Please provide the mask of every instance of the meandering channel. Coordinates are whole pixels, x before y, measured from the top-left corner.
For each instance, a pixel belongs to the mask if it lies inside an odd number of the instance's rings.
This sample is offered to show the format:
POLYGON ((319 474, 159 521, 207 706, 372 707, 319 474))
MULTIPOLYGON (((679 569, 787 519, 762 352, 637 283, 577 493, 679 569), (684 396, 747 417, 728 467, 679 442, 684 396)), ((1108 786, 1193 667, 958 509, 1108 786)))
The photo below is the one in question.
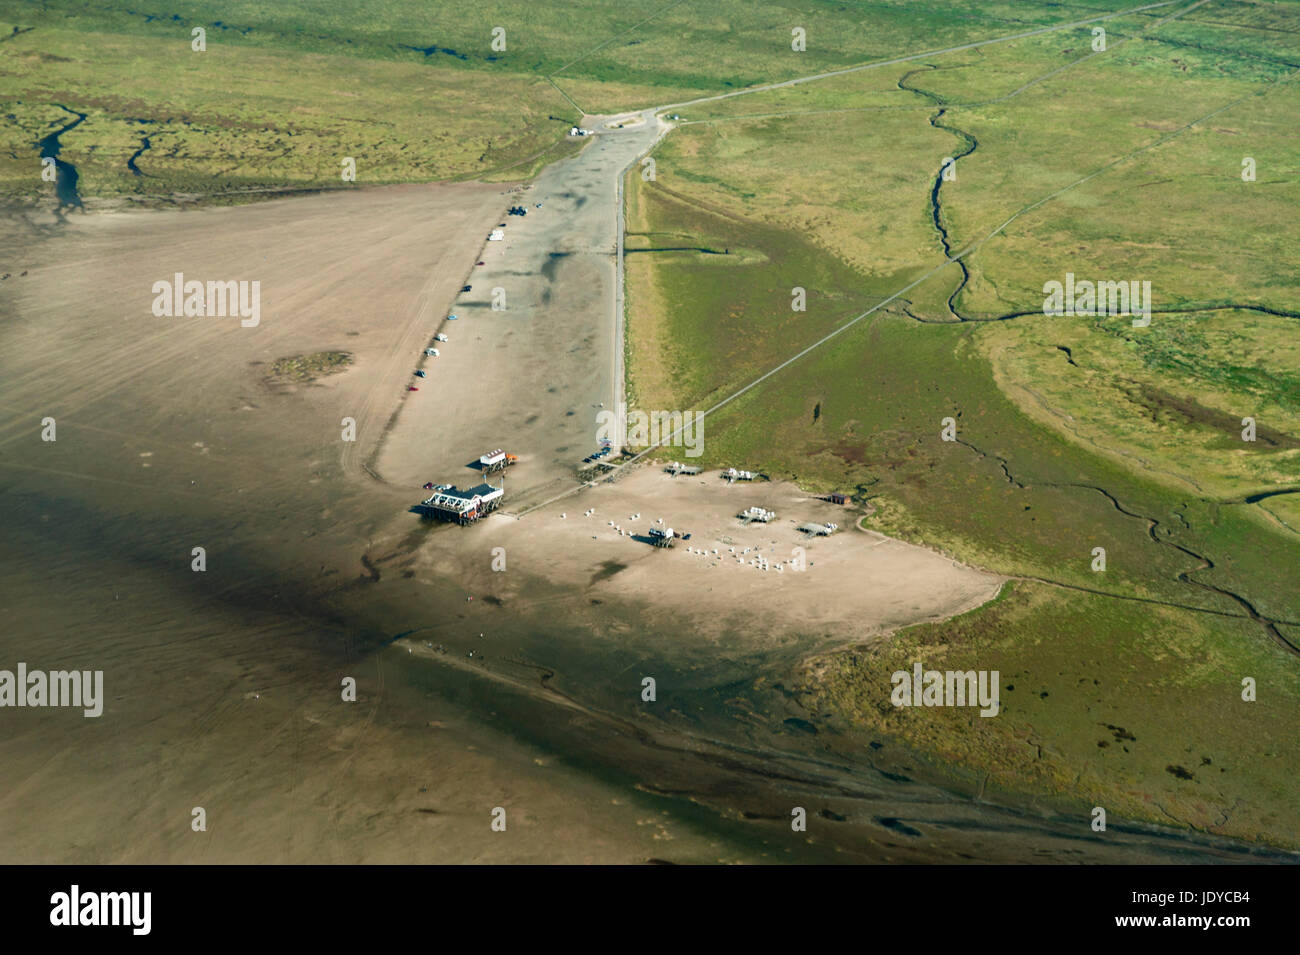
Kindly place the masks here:
MULTIPOLYGON (((1295 625, 1292 621, 1277 620, 1261 614, 1253 602, 1240 593, 1193 579, 1191 574, 1214 569, 1216 565, 1211 558, 1158 535, 1159 520, 1125 509, 1111 491, 1096 485, 1046 483, 1038 486, 1059 489, 1086 489, 1103 495, 1124 516, 1146 521, 1148 535, 1154 543, 1172 548, 1199 562, 1199 567, 1177 574, 1178 581, 1227 598, 1242 608, 1245 617, 1260 625, 1274 642, 1296 656, 1300 656, 1300 648, 1280 631, 1279 625, 1295 625)), ((934 178, 930 192, 931 218, 945 257, 959 265, 961 278, 947 299, 949 313, 960 322, 994 322, 1041 315, 1041 310, 1017 311, 995 316, 980 317, 963 314, 957 304, 957 298, 970 281, 970 271, 963 256, 954 259, 950 233, 945 223, 941 200, 944 172, 942 168, 934 178)), ((933 65, 906 72, 897 83, 898 88, 927 97, 940 109, 929 118, 930 126, 957 135, 963 142, 963 148, 953 155, 954 162, 973 153, 978 147, 978 140, 966 131, 940 122, 947 111, 941 96, 908 83, 911 77, 934 70, 933 65)), ((1288 318, 1300 318, 1300 313, 1251 304, 1225 303, 1205 307, 1181 306, 1152 310, 1161 314, 1239 309, 1288 318)), ((996 460, 1008 481, 1020 490, 1030 486, 1013 477, 1006 458, 987 452, 964 440, 959 442, 981 456, 996 460)), ((1131 599, 1126 596, 1041 578, 1032 578, 1045 583, 1118 599, 1131 599)), ((1252 504, 1273 496, 1297 492, 1288 488, 1248 495, 1239 502, 1252 504)), ((1146 601, 1189 610, 1213 612, 1203 608, 1150 598, 1141 598, 1146 601)), ((943 320, 925 319, 907 310, 909 317, 923 324, 949 324, 943 320)), ((1063 349, 1072 365, 1074 360, 1068 349, 1063 349)), ((1201 499, 1205 503, 1218 504, 1223 502, 1201 499)))
MULTIPOLYGON (((951 167, 945 162, 936 174, 930 192, 931 215, 933 224, 938 233, 944 256, 951 260, 953 253, 949 232, 943 221, 940 193, 950 168, 955 177, 957 161, 974 153, 978 147, 978 140, 969 132, 940 122, 948 110, 942 98, 934 93, 906 83, 911 77, 937 68, 931 65, 905 73, 897 82, 898 89, 918 94, 929 99, 940 108, 928 118, 930 126, 952 134, 962 140, 962 148, 953 154, 951 167)), ((970 277, 970 272, 964 258, 957 258, 956 261, 961 271, 961 278, 947 300, 948 309, 954 317, 961 318, 956 308, 956 298, 965 289, 970 277)))
POLYGON ((60 104, 55 105, 78 118, 38 141, 37 145, 42 159, 53 158, 56 169, 56 193, 59 203, 59 208, 70 207, 84 209, 77 187, 79 175, 74 165, 59 158, 62 147, 60 137, 74 129, 87 119, 87 114, 78 112, 60 104))
POLYGON ((137 166, 136 161, 142 154, 151 148, 151 140, 149 136, 142 136, 141 141, 141 147, 132 154, 128 159, 126 163, 127 167, 135 176, 140 177, 146 175, 137 166))
MULTIPOLYGON (((1260 625, 1272 640, 1295 656, 1300 657, 1300 648, 1281 632, 1279 625, 1297 625, 1296 621, 1281 620, 1261 614, 1253 602, 1237 592, 1192 578, 1192 574, 1215 569, 1217 565, 1212 558, 1161 536, 1156 532, 1162 523, 1152 516, 1134 511, 1124 506, 1112 492, 1101 486, 1083 483, 1028 483, 1015 478, 1006 458, 983 449, 961 438, 956 441, 982 458, 995 460, 1009 484, 1020 490, 1036 487, 1066 490, 1086 490, 1100 494, 1120 513, 1127 517, 1147 522, 1147 536, 1158 545, 1172 548, 1183 555, 1199 562, 1192 570, 1179 572, 1175 579, 1180 582, 1229 599, 1242 608, 1245 617, 1260 625)), ((1042 582, 1069 589, 1074 589, 1117 599, 1134 599, 1128 595, 1117 594, 1035 577, 1042 582)), ((1185 610, 1222 614, 1222 611, 1153 598, 1142 598, 1142 602, 1150 602, 1185 610)), ((1293 489, 1273 493, 1293 493, 1293 489)), ((1271 495, 1265 494, 1254 497, 1266 497, 1271 495)))

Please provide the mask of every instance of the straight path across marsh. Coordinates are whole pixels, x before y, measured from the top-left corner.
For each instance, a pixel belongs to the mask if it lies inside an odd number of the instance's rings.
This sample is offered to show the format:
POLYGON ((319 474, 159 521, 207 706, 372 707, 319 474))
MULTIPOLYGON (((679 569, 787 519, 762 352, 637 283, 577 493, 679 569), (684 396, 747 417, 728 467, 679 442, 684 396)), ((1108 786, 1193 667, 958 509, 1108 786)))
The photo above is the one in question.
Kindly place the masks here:
POLYGON ((741 96, 770 91, 886 66, 903 64, 931 57, 980 48, 986 46, 1092 24, 1174 5, 1180 0, 1163 0, 1158 2, 1066 23, 1049 25, 1031 30, 883 60, 874 61, 856 66, 822 72, 815 74, 669 104, 655 108, 654 112, 687 107, 741 96))

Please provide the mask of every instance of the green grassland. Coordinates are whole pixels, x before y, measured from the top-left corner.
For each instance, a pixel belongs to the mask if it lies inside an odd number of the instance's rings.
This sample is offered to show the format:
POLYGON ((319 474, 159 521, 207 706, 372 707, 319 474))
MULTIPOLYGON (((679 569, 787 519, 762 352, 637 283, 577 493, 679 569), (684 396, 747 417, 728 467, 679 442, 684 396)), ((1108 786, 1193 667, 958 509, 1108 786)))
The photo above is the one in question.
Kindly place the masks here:
MULTIPOLYGON (((38 10, 11 1, 0 7, 10 21, 45 26, 60 24, 95 33, 128 33, 152 39, 188 39, 191 28, 203 25, 214 42, 284 51, 335 53, 385 60, 433 60, 438 67, 491 74, 518 73, 640 85, 659 90, 734 89, 842 67, 911 48, 919 36, 934 48, 1107 13, 1131 5, 1116 1, 1073 4, 1067 8, 1002 0, 972 0, 957 7, 942 0, 870 0, 856 3, 719 0, 706 4, 665 0, 616 4, 603 0, 541 0, 524 5, 506 0, 489 0, 470 7, 428 4, 420 0, 374 0, 362 10, 335 0, 222 0, 175 0, 165 14, 129 9, 124 3, 79 0, 46 0, 38 10), (807 30, 808 50, 798 54, 790 48, 793 27, 807 30), (492 50, 492 29, 505 29, 506 49, 492 50)), ((640 103, 617 100, 590 108, 626 108, 668 101, 669 97, 640 103)))
POLYGON ((709 416, 703 464, 754 467, 820 491, 845 490, 874 506, 868 525, 1018 578, 1009 597, 962 618, 819 661, 806 680, 810 712, 836 712, 861 740, 885 732, 994 791, 1026 797, 1047 793, 1076 808, 1101 804, 1130 816, 1288 845, 1300 844, 1285 778, 1297 757, 1291 739, 1300 687, 1297 656, 1283 646, 1300 632, 1300 493, 1245 502, 1259 492, 1300 488, 1300 289, 1295 252, 1296 154, 1288 123, 1298 93, 1288 76, 1300 59, 1300 7, 1213 2, 1162 24, 1154 14, 1113 23, 1110 53, 1091 56, 1088 30, 1069 31, 692 107, 656 153, 657 182, 628 177, 630 226, 642 242, 745 249, 743 258, 667 252, 628 256, 628 350, 633 399, 651 407, 710 408, 774 366, 937 268, 915 288, 709 416), (1035 685, 1035 699, 988 720, 964 711, 895 711, 888 704, 888 674, 919 655, 942 668, 1001 668, 1004 684, 1035 685), (1133 328, 1129 317, 1045 318, 1042 285, 1066 275, 1151 281, 1155 312, 1149 328, 1133 328), (941 221, 954 251, 988 239, 966 258, 970 281, 945 259, 930 192, 943 159, 974 145, 939 191, 941 221), (1277 693, 1268 709, 1240 702, 1240 677, 1260 672, 1277 693), (790 312, 790 287, 808 287, 808 312, 790 312), (1242 157, 1257 158, 1258 181, 1241 181, 1242 157), (1257 442, 1240 439, 1244 415, 1258 419, 1257 442), (958 441, 941 441, 941 418, 957 419, 958 441), (1140 745, 1106 735, 1109 724, 1139 736, 1140 745), (1106 548, 1106 570, 1091 569, 1092 548, 1106 548))
POLYGON ((1255 640, 1247 623, 1207 625, 1206 617, 1162 607, 1135 616, 1122 602, 1021 582, 990 606, 942 624, 913 627, 870 649, 857 649, 808 662, 803 680, 808 710, 836 713, 848 734, 909 740, 923 751, 932 770, 957 766, 962 787, 991 799, 1017 799, 1033 792, 1077 815, 1085 832, 1094 806, 1104 807, 1110 817, 1145 818, 1206 832, 1280 845, 1294 845, 1300 835, 1300 809, 1291 795, 1298 749, 1293 734, 1261 732, 1261 727, 1293 726, 1300 715, 1300 687, 1294 677, 1295 658, 1255 640), (966 708, 894 708, 890 702, 892 673, 908 672, 918 660, 927 670, 999 670, 1000 714, 986 718, 966 708), (1243 678, 1256 680, 1257 701, 1242 700, 1243 678))
MULTIPOLYGON (((898 67, 879 69, 686 109, 686 124, 659 148, 661 182, 671 185, 673 175, 698 183, 692 195, 730 204, 754 218, 800 231, 893 291, 937 261, 940 248, 930 215, 927 187, 945 158, 963 151, 966 127, 979 137, 976 152, 959 162, 957 180, 945 186, 945 219, 957 248, 982 237, 1033 198, 1047 195, 1080 177, 1078 158, 1095 153, 1098 141, 1121 153, 1146 145, 1161 135, 1132 123, 1153 97, 1153 87, 1130 89, 1109 79, 1075 82, 1086 66, 1057 71, 1090 55, 1086 28, 991 46, 898 67), (1083 121, 1053 122, 1050 117, 1064 82, 1071 96, 1091 105, 1083 121), (984 109, 946 106, 949 96, 958 102, 998 101, 984 109), (937 128, 928 122, 942 105, 946 113, 937 128), (987 128, 975 126, 975 117, 988 114, 987 128), (947 85, 948 96, 932 92, 930 87, 947 85), (958 80, 971 82, 968 91, 953 87, 958 80)), ((1156 105, 1158 124, 1195 117, 1202 101, 1216 104, 1223 91, 1207 81, 1200 100, 1156 105)), ((1112 24, 1112 42, 1140 36, 1141 18, 1122 18, 1112 24)))
POLYGON ((0 90, 23 85, 4 106, 10 143, 0 154, 0 188, 9 196, 36 198, 53 187, 41 181, 35 141, 76 119, 68 110, 86 114, 86 121, 64 136, 62 156, 76 165, 84 197, 165 196, 177 193, 210 194, 297 187, 344 188, 341 160, 353 157, 358 185, 417 180, 441 180, 502 170, 522 179, 540 162, 552 161, 573 147, 562 142, 573 112, 549 83, 522 77, 505 78, 491 91, 459 72, 438 73, 413 63, 388 63, 315 53, 296 56, 289 71, 283 57, 261 49, 213 44, 204 54, 192 53, 185 44, 166 44, 130 35, 97 35, 90 46, 80 31, 45 29, 20 35, 2 46, 0 90), (126 165, 148 138, 149 147, 136 158, 137 176, 126 165), (451 104, 466 112, 450 124, 451 104))
POLYGON ((846 122, 840 114, 803 116, 796 122, 784 119, 761 119, 743 123, 687 126, 669 136, 656 153, 657 179, 666 189, 689 189, 692 196, 726 206, 756 219, 800 233, 813 241, 821 254, 841 259, 875 279, 872 290, 885 294, 906 283, 933 248, 932 228, 925 216, 925 197, 911 188, 918 169, 937 166, 949 144, 947 135, 925 125, 924 116, 907 110, 873 113, 869 122, 846 122), (801 170, 797 178, 790 175, 791 168, 801 170))
MULTIPOLYGON (((725 122, 757 115, 787 115, 806 110, 840 110, 925 109, 933 100, 913 94, 886 98, 874 95, 881 92, 907 93, 898 87, 899 76, 916 69, 933 70, 935 75, 924 84, 950 105, 984 103, 1008 96, 1034 80, 1091 54, 1091 28, 1084 26, 995 43, 936 56, 923 56, 904 66, 880 66, 817 81, 757 93, 738 99, 715 100, 690 107, 683 119, 691 121, 725 122)), ((1163 9, 1112 18, 1102 24, 1112 44, 1144 32, 1169 12, 1163 9)), ((943 45, 925 43, 915 50, 897 50, 874 60, 892 59, 900 53, 917 54, 943 45)), ((1067 23, 1101 13, 1075 7, 1076 16, 1062 17, 1067 23)))
POLYGON ((376 0, 362 9, 333 0, 177 0, 162 11, 102 0, 46 0, 40 5, 0 0, 0 109, 8 120, 0 150, 0 196, 30 200, 47 197, 52 187, 40 181, 35 142, 80 112, 89 119, 63 138, 63 158, 78 168, 83 198, 130 197, 261 195, 281 190, 343 187, 339 167, 344 156, 357 159, 357 184, 462 178, 524 179, 565 153, 564 133, 583 111, 608 112, 691 98, 848 66, 914 48, 917 36, 938 47, 1101 14, 1124 5, 1116 2, 1086 3, 1064 8, 980 0, 954 10, 946 0, 883 0, 861 3, 648 2, 629 4, 597 0, 480 3, 469 8, 410 0, 376 0), (790 50, 792 28, 807 30, 807 51, 790 50), (191 51, 191 30, 206 30, 206 52, 191 51), (492 49, 495 27, 505 29, 505 50, 492 49), (148 140, 148 149, 135 159, 139 175, 126 165, 148 140))
POLYGON ((1223 500, 1295 484, 1300 467, 1300 383, 1300 338, 1296 333, 1297 319, 1237 310, 1162 314, 1148 328, 1136 329, 1124 318, 1083 319, 1045 316, 1032 322, 1004 322, 988 328, 981 337, 1000 383, 1025 411, 1089 445, 1138 462, 1144 470, 1176 481, 1193 493, 1223 500), (1256 418, 1257 440, 1248 443, 1241 438, 1243 416, 1256 418))
POLYGON ((991 316, 1041 307, 1043 282, 1072 271, 1081 278, 1104 270, 1151 281, 1158 310, 1195 304, 1275 304, 1300 298, 1300 272, 1286 251, 1291 229, 1285 209, 1300 197, 1295 175, 1300 169, 1284 118, 1300 107, 1300 88, 1295 81, 1178 80, 1170 63, 1168 83, 1178 83, 1179 97, 1163 96, 1142 76, 1116 87, 1147 89, 1145 97, 1103 99, 1104 81, 1071 84, 1088 102, 1103 103, 1100 120, 1067 124, 1088 129, 1079 139, 1072 132, 1026 135, 1012 128, 1044 120, 1032 101, 1047 97, 1051 85, 1029 92, 1002 107, 1016 115, 996 124, 958 110, 953 121, 979 140, 980 149, 962 162, 957 186, 944 196, 945 211, 959 247, 982 238, 1031 199, 1051 194, 1117 157, 1157 142, 1179 128, 1241 98, 1247 99, 1172 140, 1149 149, 1015 221, 1002 240, 979 250, 968 263, 976 276, 957 302, 964 315, 991 316), (1257 182, 1242 182, 1242 160, 1248 156, 1257 160, 1257 182), (998 160, 1011 154, 1014 164, 998 160))
POLYGON ((722 212, 716 203, 680 200, 669 175, 650 187, 629 189, 626 264, 630 330, 629 394, 647 407, 677 407, 680 403, 698 404, 759 373, 772 358, 831 331, 845 313, 857 308, 860 299, 850 291, 857 277, 850 267, 818 246, 787 231, 722 212), (807 313, 793 313, 791 290, 795 285, 814 289, 807 313), (649 278, 670 273, 673 280, 652 284, 649 278))

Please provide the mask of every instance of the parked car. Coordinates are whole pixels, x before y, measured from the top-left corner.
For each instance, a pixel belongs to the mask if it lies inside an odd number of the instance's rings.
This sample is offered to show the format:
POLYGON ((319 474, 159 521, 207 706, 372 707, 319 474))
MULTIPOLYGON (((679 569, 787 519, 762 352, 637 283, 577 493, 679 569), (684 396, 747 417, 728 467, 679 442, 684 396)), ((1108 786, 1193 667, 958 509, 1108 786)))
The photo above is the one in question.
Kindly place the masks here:
POLYGON ((420 378, 427 378, 426 372, 422 370, 416 370, 414 374, 420 378))
POLYGON ((478 266, 483 266, 485 265, 485 261, 480 261, 475 264, 478 266))
POLYGON ((414 386, 408 386, 408 391, 414 392, 419 390, 419 388, 414 386))
POLYGON ((472 291, 472 285, 466 285, 461 289, 462 293, 466 293, 472 291))
POLYGON ((435 340, 441 342, 445 342, 448 340, 446 335, 443 333, 439 333, 435 335, 435 340))
POLYGON ((453 321, 458 319, 458 315, 452 314, 447 317, 448 322, 449 321, 453 321))
POLYGON ((430 490, 435 488, 434 482, 427 482, 423 485, 423 489, 430 490))

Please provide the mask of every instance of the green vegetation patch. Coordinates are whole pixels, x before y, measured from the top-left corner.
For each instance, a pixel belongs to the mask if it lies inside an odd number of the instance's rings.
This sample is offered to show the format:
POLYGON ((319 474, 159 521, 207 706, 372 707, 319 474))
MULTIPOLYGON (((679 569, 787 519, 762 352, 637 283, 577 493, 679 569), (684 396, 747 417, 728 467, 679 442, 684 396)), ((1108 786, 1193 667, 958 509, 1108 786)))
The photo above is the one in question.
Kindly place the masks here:
POLYGON ((304 355, 280 358, 274 362, 267 377, 272 383, 310 383, 318 378, 340 373, 353 363, 353 356, 350 352, 336 351, 328 351, 304 355))
POLYGON ((1227 500, 1300 484, 1300 319, 1237 310, 1157 314, 1148 328, 1133 328, 1128 318, 1097 319, 1035 316, 984 326, 980 339, 1003 389, 1029 414, 1092 447, 1125 457, 1156 477, 1176 480, 1199 495, 1227 500), (1255 419, 1255 441, 1243 440, 1243 417, 1255 419))
POLYGON ((576 114, 551 85, 533 78, 503 77, 488 85, 460 72, 439 73, 420 64, 383 62, 312 53, 287 54, 246 46, 215 44, 199 54, 182 45, 131 35, 89 36, 76 30, 39 28, 0 45, 8 71, 0 75, 0 110, 7 118, 0 160, 0 193, 34 199, 49 195, 53 186, 41 180, 37 141, 85 113, 87 119, 61 137, 61 158, 77 168, 82 198, 127 197, 139 200, 164 199, 177 194, 212 195, 309 188, 334 189, 399 182, 445 180, 500 171, 519 179, 573 148, 562 141, 576 114), (356 180, 344 181, 344 159, 352 159, 356 180))
POLYGON ((803 691, 809 712, 831 712, 860 735, 884 734, 925 753, 933 766, 961 765, 966 785, 995 798, 1049 795, 1078 814, 1080 831, 1086 833, 1092 807, 1103 806, 1109 814, 1290 847, 1300 845, 1300 808, 1289 794, 1300 749, 1291 730, 1300 715, 1300 687, 1293 658, 1263 639, 1254 626, 1209 615, 1139 605, 1017 581, 1002 600, 944 623, 912 627, 877 645, 814 660, 806 668, 803 691), (916 661, 928 670, 998 670, 1000 709, 996 716, 980 717, 978 707, 895 707, 891 701, 894 672, 911 674, 916 661), (1257 701, 1243 701, 1243 678, 1255 680, 1257 701))

